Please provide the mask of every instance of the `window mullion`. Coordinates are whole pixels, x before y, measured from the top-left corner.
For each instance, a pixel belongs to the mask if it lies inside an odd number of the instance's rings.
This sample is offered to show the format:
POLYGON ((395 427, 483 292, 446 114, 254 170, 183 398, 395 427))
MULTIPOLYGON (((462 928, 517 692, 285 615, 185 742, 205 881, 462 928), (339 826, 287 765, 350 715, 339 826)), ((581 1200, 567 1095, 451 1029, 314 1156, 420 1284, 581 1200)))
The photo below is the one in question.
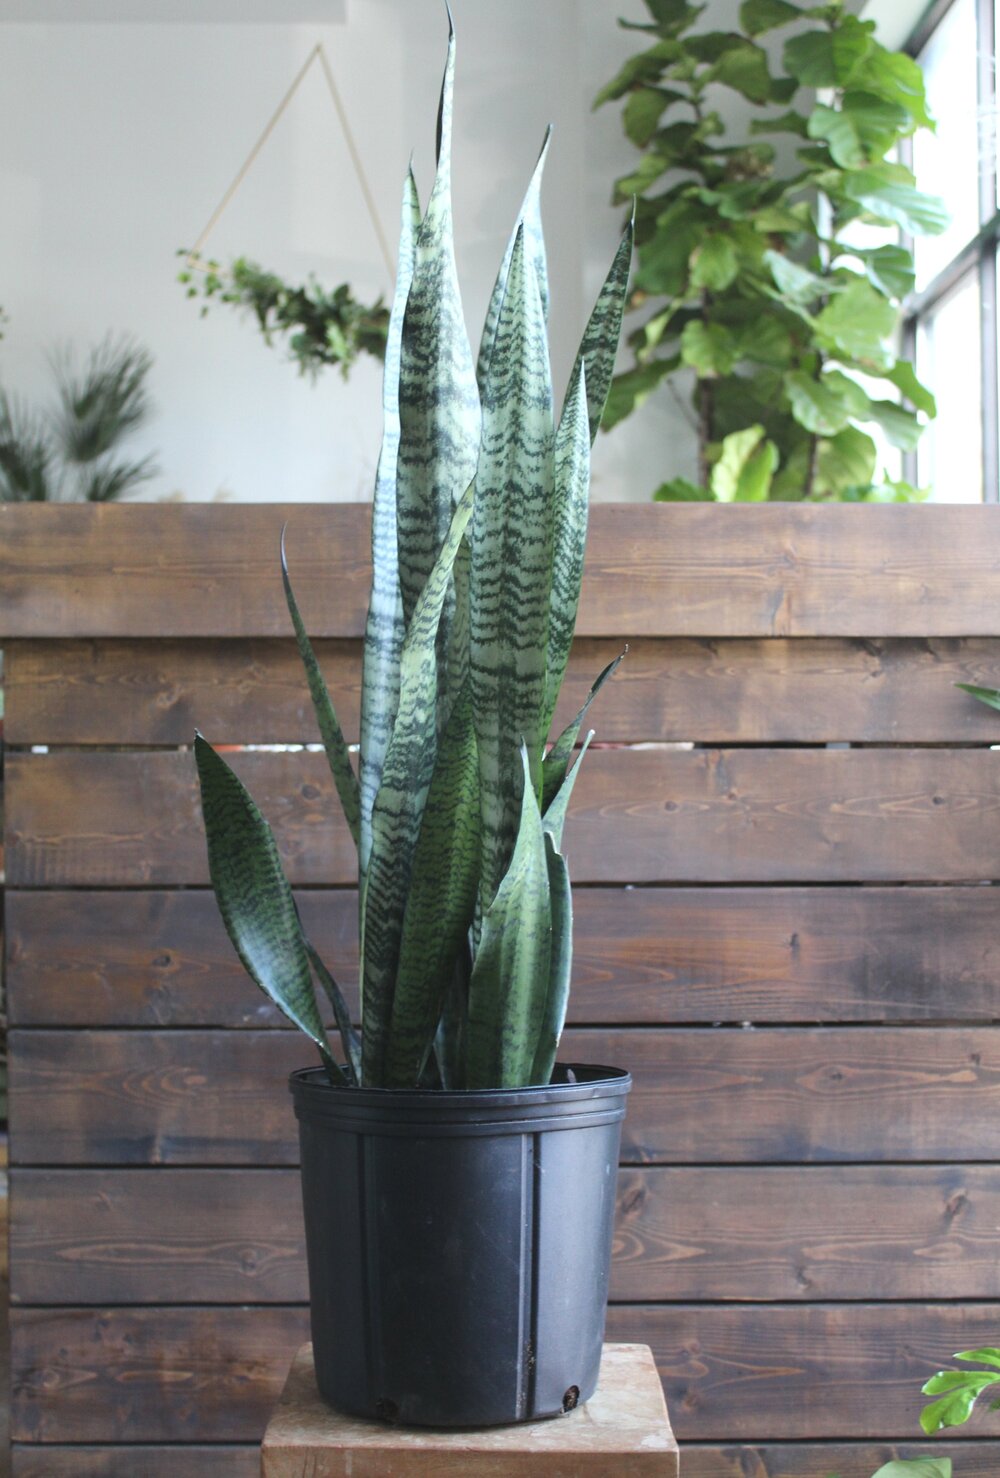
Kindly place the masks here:
MULTIPOLYGON (((997 501, 1000 496, 1000 368, 998 364, 998 283, 996 242, 984 234, 981 238, 978 270, 981 312, 980 345, 983 429, 983 496, 985 501, 997 501)), ((992 221, 997 214, 998 196, 996 150, 991 141, 996 117, 996 25, 994 0, 977 0, 977 84, 979 167, 979 215, 981 226, 992 221)))

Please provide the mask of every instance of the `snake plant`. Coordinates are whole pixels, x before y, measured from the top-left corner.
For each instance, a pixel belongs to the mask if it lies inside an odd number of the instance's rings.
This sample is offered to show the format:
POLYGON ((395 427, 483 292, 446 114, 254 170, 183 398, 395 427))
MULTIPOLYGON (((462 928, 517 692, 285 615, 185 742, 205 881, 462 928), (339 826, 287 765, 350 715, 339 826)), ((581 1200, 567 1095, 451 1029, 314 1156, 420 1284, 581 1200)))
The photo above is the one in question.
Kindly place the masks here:
POLYGON ((589 702, 616 664, 603 671, 569 728, 549 739, 575 625, 587 523, 590 452, 608 395, 628 279, 632 230, 627 228, 587 325, 558 420, 555 415, 546 334, 548 285, 539 200, 547 136, 493 289, 477 360, 466 332, 454 257, 450 174, 455 36, 451 28, 439 110, 436 176, 423 216, 411 170, 404 183, 398 273, 384 365, 384 435, 374 493, 372 536, 373 577, 364 643, 359 774, 352 760, 294 598, 282 550, 284 589, 332 775, 358 854, 362 1024, 357 1036, 335 981, 305 936, 269 827, 238 778, 199 734, 195 745, 213 886, 231 939, 251 977, 316 1044, 332 1082, 382 1087, 517 1087, 550 1081, 566 1009, 571 963, 571 893, 561 831, 587 739, 573 758, 589 702), (314 977, 330 999, 343 1047, 341 1067, 330 1050, 314 989, 314 977))

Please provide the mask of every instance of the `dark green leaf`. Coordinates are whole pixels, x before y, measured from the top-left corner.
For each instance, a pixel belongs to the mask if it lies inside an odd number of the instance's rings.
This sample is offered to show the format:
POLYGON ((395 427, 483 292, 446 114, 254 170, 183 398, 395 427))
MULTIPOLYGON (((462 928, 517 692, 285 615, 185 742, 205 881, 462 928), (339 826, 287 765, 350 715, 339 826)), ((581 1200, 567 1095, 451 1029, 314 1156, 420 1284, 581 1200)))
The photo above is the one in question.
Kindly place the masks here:
POLYGON ((546 830, 544 840, 549 882, 551 917, 551 950, 548 985, 541 1015, 538 1038, 531 1073, 532 1083, 546 1084, 550 1082, 566 1015, 571 981, 572 957, 572 896, 568 868, 550 833, 546 830))
POLYGON ((740 9, 740 24, 749 35, 756 36, 800 18, 803 13, 801 8, 784 0, 743 0, 740 9))
POLYGON ((739 271, 739 262, 736 249, 731 237, 715 234, 707 237, 695 250, 690 259, 690 281, 692 286, 713 291, 722 291, 734 281, 739 271))
POLYGON ((862 23, 852 16, 844 15, 839 26, 828 31, 812 30, 791 39, 784 46, 783 61, 785 69, 803 85, 815 88, 848 87, 872 47, 871 23, 862 23))
POLYGON ((284 874, 272 832, 240 780, 199 733, 195 739, 195 753, 207 841, 210 876, 224 925, 244 967, 260 988, 316 1044, 328 1073, 335 1081, 343 1079, 332 1058, 315 998, 309 960, 291 889, 284 874))
POLYGON ((590 442, 594 441, 605 416, 618 348, 631 264, 635 224, 630 220, 623 233, 607 275, 592 310, 579 347, 569 382, 571 389, 576 383, 581 367, 585 368, 585 380, 590 442))
POLYGON ((829 293, 833 284, 809 270, 782 253, 769 249, 763 259, 769 270, 776 286, 783 296, 797 303, 809 304, 829 293))
POLYGON ((878 360, 884 356, 884 342, 895 328, 897 315, 892 305, 865 280, 856 278, 829 302, 817 318, 815 325, 817 337, 822 345, 833 351, 859 361, 878 360))
POLYGON ((905 248, 898 245, 888 245, 858 254, 864 262, 869 279, 877 289, 890 298, 901 300, 913 289, 915 277, 912 254, 905 248))
POLYGON ((614 673, 626 654, 627 649, 604 668, 592 686, 584 703, 573 719, 555 740, 543 761, 542 808, 543 814, 547 811, 563 784, 578 736, 584 719, 594 699, 604 684, 614 673))
POLYGON ((925 428, 916 415, 896 402, 887 400, 870 400, 866 414, 858 419, 873 421, 879 425, 892 445, 904 451, 914 451, 925 428))
POLYGON ((880 160, 895 144, 908 119, 905 111, 888 101, 863 92, 847 90, 838 105, 817 104, 809 118, 808 134, 810 138, 827 141, 833 160, 843 168, 851 169, 864 164, 869 160, 880 160))
POLYGON ((878 163, 844 175, 842 183, 843 194, 881 222, 898 225, 909 235, 938 235, 946 229, 950 219, 950 213, 944 201, 938 197, 925 194, 916 189, 911 172, 901 165, 878 163))
POLYGON ((771 79, 766 54, 762 48, 747 41, 742 41, 739 45, 728 48, 715 63, 709 74, 710 80, 729 86, 752 102, 760 104, 767 102, 771 96, 771 79))
POLYGON ((971 1415, 978 1398, 984 1391, 1000 1382, 1000 1374, 979 1372, 945 1371, 933 1376, 922 1388, 923 1393, 940 1398, 925 1405, 920 1414, 920 1424, 926 1435, 933 1435, 942 1429, 963 1424, 971 1415))
POLYGON ((417 1085, 431 1049, 455 967, 473 918, 477 894, 480 836, 478 755, 472 718, 471 694, 467 683, 442 734, 413 860, 412 879, 404 915, 396 986, 393 998, 386 1059, 385 1084, 390 1087, 411 1087, 417 1085))
MULTIPOLYGON (((990 707, 1000 710, 1000 690, 975 686, 968 684, 960 683, 956 686, 990 707)), ((963 1356, 955 1358, 967 1358, 963 1356)))
POLYGON ((607 432, 643 404, 663 378, 675 370, 680 360, 674 358, 655 360, 641 365, 618 376, 612 381, 603 422, 603 429, 607 432))
POLYGON ((551 509, 554 486, 554 439, 552 393, 544 323, 536 282, 519 233, 513 252, 483 399, 483 425, 471 535, 470 636, 473 711, 479 752, 483 821, 481 892, 484 909, 490 904, 511 857, 521 803, 519 745, 526 742, 536 785, 541 762, 552 563, 551 509))
POLYGON ((471 483, 454 513, 448 535, 413 612, 401 653, 398 709, 372 814, 372 847, 365 889, 363 947, 363 1076, 366 1086, 381 1086, 385 1069, 385 1056, 406 901, 410 883, 413 857, 422 822, 424 806, 436 763, 437 634, 453 566, 472 513, 475 485, 471 483))
POLYGON ((881 377, 889 381, 899 389, 905 400, 910 402, 915 408, 932 419, 936 414, 936 402, 934 397, 918 379, 912 364, 905 360, 899 360, 889 371, 883 372, 881 377))
POLYGON ((793 371, 786 375, 785 384, 794 417, 808 432, 826 437, 834 436, 845 428, 853 419, 865 418, 869 410, 868 398, 860 386, 839 371, 828 371, 818 379, 801 371, 793 371))
POLYGON ((839 496, 845 489, 852 487, 868 487, 874 474, 877 458, 877 451, 872 438, 854 426, 848 426, 834 437, 819 444, 814 492, 818 494, 839 496))
POLYGON ((880 46, 874 46, 858 70, 856 79, 859 85, 905 110, 916 126, 933 128, 933 122, 927 110, 924 77, 921 67, 913 58, 902 52, 891 52, 880 46))
POLYGON ((642 87, 629 94, 623 113, 623 123, 626 134, 638 147, 643 148, 647 145, 655 132, 661 116, 669 104, 683 99, 684 95, 676 90, 650 87, 642 87))
POLYGON ((466 1087, 473 1088, 522 1087, 530 1082, 548 991, 552 952, 552 918, 544 833, 526 748, 522 746, 521 810, 516 842, 509 866, 483 917, 481 936, 470 980, 466 1087))
POLYGON ((734 335, 721 324, 695 321, 687 325, 681 338, 682 361, 693 368, 700 378, 712 378, 730 373, 739 357, 739 345, 734 335))
POLYGON ((348 748, 325 682, 294 596, 288 570, 285 549, 285 530, 283 526, 280 541, 280 560, 285 597, 292 620, 297 644, 306 675, 317 723, 343 812, 355 844, 359 844, 360 800, 358 781, 353 769, 348 748))
POLYGON ((594 736, 593 731, 589 731, 580 748, 576 762, 564 777, 562 783, 554 796, 545 805, 543 816, 544 829, 553 836, 557 849, 561 847, 563 830, 570 799, 586 753, 594 736))
POLYGON ((682 55, 682 46, 675 40, 665 39, 643 52, 627 59, 618 74, 596 96, 592 105, 594 110, 609 100, 620 98, 637 84, 649 80, 656 80, 667 65, 682 55))
POLYGON ((359 1086, 361 1082, 361 1046, 360 1039, 352 1024, 346 1002, 336 981, 304 933, 303 938, 311 965, 332 1007, 344 1053, 349 1084, 359 1086))
POLYGON ((399 659, 405 633, 398 568, 396 476, 399 440, 399 377, 403 321, 413 270, 415 238, 420 225, 419 204, 412 168, 404 184, 396 284, 387 338, 383 387, 383 434, 373 502, 371 545, 373 572, 364 641, 361 713, 359 861, 362 890, 371 848, 371 815, 398 703, 399 659))

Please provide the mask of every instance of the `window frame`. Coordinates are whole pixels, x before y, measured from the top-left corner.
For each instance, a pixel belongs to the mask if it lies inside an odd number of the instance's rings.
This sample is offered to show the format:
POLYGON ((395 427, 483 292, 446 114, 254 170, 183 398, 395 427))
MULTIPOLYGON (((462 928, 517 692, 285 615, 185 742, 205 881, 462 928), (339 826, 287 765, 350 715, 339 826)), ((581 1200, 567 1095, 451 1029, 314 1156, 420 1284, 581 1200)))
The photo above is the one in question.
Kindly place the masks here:
MULTIPOLYGON (((904 304, 901 332, 902 355, 915 364, 919 327, 964 277, 975 270, 978 280, 981 313, 980 362, 982 417, 982 485, 984 502, 1000 502, 1000 365, 998 361, 998 284, 997 257, 1000 250, 1000 221, 997 152, 994 148, 979 173, 978 230, 920 292, 912 294, 904 304)), ((975 0, 977 42, 977 112, 980 117, 996 117, 997 100, 996 57, 996 11, 994 0, 975 0)), ((954 4, 956 0, 932 0, 903 48, 916 60, 954 4)), ((904 455, 904 477, 915 484, 917 478, 917 455, 915 450, 904 455)), ((904 162, 912 166, 912 143, 907 139, 903 152, 904 162)))

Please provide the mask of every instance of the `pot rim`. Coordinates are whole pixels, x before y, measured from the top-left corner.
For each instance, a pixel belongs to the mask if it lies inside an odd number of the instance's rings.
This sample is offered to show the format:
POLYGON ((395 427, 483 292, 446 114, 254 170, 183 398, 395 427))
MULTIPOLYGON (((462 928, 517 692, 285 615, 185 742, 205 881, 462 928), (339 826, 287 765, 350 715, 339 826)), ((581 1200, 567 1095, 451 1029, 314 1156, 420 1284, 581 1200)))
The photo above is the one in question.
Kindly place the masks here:
POLYGON ((496 1108, 539 1102, 568 1102, 626 1095, 632 1087, 632 1078, 627 1070, 607 1065, 558 1061, 555 1068, 573 1071, 576 1080, 514 1088, 460 1089, 361 1087, 330 1082, 322 1065, 294 1070, 289 1076, 289 1087, 296 1099, 301 1095, 312 1101, 334 1097, 342 1103, 347 1095, 352 1105, 403 1109, 410 1104, 416 1109, 425 1110, 436 1107, 459 1110, 480 1106, 496 1108))

